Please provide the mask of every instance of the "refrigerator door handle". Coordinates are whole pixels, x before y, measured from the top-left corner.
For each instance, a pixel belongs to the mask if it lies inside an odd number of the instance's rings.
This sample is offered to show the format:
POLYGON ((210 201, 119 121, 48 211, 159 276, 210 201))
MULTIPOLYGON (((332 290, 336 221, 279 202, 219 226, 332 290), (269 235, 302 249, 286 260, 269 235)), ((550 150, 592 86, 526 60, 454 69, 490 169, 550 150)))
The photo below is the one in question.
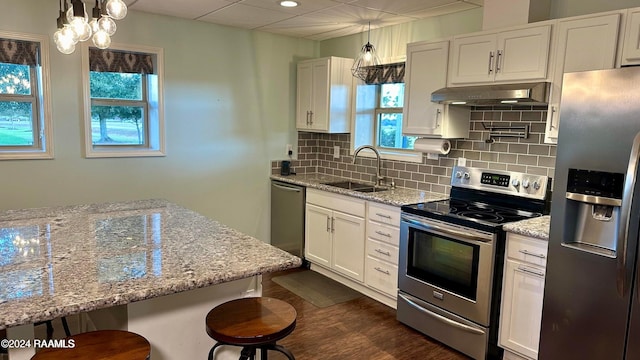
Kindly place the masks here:
POLYGON ((627 263, 627 256, 628 234, 630 222, 630 218, 631 206, 633 202, 633 197, 635 189, 637 173, 640 157, 640 131, 634 139, 624 183, 622 204, 620 214, 620 223, 616 248, 617 252, 617 287, 619 295, 623 297, 625 296, 630 286, 626 273, 627 263))

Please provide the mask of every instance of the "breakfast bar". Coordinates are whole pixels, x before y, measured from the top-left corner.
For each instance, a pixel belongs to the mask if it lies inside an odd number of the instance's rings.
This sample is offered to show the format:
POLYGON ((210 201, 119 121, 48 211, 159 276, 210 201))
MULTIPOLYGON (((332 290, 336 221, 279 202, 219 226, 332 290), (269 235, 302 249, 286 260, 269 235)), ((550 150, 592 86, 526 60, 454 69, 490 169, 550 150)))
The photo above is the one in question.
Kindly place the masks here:
MULTIPOLYGON (((80 313, 84 330, 113 328, 139 333, 151 342, 153 359, 204 358, 212 343, 204 329, 204 319, 207 312, 216 305, 235 298, 261 295, 261 274, 301 266, 300 259, 248 235, 239 232, 195 212, 165 200, 142 200, 126 202, 1 211, 0 217, 0 329, 6 329, 9 339, 34 339, 34 323, 80 313)), ((27 360, 37 351, 33 347, 9 349, 9 360, 27 360)))

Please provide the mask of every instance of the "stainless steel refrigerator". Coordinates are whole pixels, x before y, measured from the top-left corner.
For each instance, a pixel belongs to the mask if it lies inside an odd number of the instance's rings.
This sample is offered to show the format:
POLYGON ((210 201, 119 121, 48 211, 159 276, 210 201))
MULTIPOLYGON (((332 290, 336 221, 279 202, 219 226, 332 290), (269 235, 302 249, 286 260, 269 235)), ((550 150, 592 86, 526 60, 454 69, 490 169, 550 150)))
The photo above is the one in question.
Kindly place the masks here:
POLYGON ((555 184, 552 197, 550 235, 543 308, 539 360, 567 359, 640 359, 640 278, 637 267, 638 249, 638 229, 640 221, 640 184, 636 183, 640 145, 640 68, 624 68, 611 70, 591 71, 565 74, 563 83, 555 175, 555 184))

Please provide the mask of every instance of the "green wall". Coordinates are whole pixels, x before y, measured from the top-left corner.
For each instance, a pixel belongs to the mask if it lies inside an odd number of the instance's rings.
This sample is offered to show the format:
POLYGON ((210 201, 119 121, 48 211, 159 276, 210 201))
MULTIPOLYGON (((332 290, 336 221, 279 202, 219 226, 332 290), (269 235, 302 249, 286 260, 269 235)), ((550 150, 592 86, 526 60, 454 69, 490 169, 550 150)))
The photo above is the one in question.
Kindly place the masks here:
MULTIPOLYGON (((270 160, 283 158, 286 143, 295 143, 295 65, 300 59, 318 57, 319 45, 316 41, 303 40, 163 16, 159 16, 130 11, 126 18, 117 22, 118 28, 112 42, 163 47, 165 56, 165 112, 167 157, 154 158, 86 159, 82 157, 81 138, 82 108, 80 50, 71 55, 61 55, 50 39, 51 73, 55 160, 0 161, 0 210, 6 209, 151 198, 164 198, 190 208, 246 233, 269 241, 269 188, 270 160)), ((52 35, 55 30, 58 11, 56 0, 0 0, 0 30, 52 35)))

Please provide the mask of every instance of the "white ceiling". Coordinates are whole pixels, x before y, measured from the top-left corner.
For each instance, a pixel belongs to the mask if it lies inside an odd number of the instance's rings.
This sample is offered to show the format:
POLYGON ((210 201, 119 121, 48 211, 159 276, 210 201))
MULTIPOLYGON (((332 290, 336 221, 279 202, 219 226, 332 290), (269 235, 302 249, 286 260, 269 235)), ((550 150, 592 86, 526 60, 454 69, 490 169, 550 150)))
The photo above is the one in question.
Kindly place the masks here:
POLYGON ((130 10, 167 15, 242 28, 251 29, 314 40, 324 40, 363 32, 367 31, 369 21, 373 29, 466 10, 482 6, 484 0, 298 0, 299 6, 294 8, 284 8, 279 5, 279 0, 125 0, 130 10))

